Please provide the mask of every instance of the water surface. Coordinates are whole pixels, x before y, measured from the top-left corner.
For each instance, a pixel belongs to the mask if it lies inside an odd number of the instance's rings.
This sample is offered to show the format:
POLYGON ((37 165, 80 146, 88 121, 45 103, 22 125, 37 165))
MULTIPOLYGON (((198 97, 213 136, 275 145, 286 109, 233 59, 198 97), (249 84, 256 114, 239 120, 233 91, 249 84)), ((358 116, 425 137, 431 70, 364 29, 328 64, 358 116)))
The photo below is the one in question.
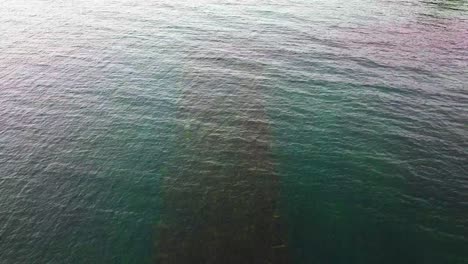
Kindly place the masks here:
POLYGON ((468 5, 466 1, 316 0, 241 1, 199 0, 195 1, 87 0, 5 0, 0 5, 0 255, 1 263, 398 263, 468 263, 468 85, 468 5))

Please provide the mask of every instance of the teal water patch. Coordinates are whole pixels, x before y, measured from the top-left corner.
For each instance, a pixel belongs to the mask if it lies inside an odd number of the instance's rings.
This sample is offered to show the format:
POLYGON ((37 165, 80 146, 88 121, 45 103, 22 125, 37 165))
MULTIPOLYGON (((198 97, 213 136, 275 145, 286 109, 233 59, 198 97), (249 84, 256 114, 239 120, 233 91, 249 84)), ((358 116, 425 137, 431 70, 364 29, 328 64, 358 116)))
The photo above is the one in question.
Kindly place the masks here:
MULTIPOLYGON (((442 160, 441 152, 435 153, 430 150, 436 148, 439 142, 435 141, 418 149, 420 139, 401 136, 424 124, 409 123, 403 126, 404 117, 396 118, 397 112, 385 112, 383 98, 389 96, 386 91, 372 86, 357 86, 349 83, 311 82, 304 83, 280 83, 281 87, 274 89, 276 98, 281 98, 283 109, 270 108, 276 137, 275 152, 280 163, 280 177, 282 184, 283 207, 288 217, 289 237, 296 263, 456 263, 466 263, 464 230, 462 226, 463 204, 452 204, 450 209, 445 207, 441 195, 436 203, 433 197, 437 193, 428 193, 416 177, 424 172, 426 177, 437 177, 448 171, 454 176, 463 174, 461 159, 442 160), (315 90, 309 94, 285 92, 307 90, 315 90), (380 107, 371 107, 374 103, 380 107)), ((452 146, 444 151, 456 153, 460 146, 457 138, 452 138, 452 146)), ((445 187, 434 181, 434 188, 439 184, 439 193, 445 187)))

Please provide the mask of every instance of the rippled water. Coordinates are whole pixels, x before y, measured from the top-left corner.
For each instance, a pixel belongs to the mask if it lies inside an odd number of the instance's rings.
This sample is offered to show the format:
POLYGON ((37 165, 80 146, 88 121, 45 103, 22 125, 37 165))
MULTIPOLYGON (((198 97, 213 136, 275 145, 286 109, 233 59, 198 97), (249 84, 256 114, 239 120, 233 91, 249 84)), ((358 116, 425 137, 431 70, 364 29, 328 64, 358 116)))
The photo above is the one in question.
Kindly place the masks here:
POLYGON ((240 1, 220 0, 174 1, 110 0, 2 0, 0 6, 0 263, 468 263, 468 5, 467 1, 317 0, 240 1))

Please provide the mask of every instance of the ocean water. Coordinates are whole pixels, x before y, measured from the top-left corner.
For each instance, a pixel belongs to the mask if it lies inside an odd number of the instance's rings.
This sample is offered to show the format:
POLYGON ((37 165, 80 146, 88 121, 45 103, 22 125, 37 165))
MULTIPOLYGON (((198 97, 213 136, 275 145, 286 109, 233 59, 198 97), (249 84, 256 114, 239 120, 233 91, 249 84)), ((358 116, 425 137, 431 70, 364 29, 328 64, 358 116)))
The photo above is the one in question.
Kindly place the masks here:
POLYGON ((324 263, 435 263, 468 263, 468 2, 461 0, 274 0, 157 0, 3 0, 0 6, 0 263, 324 263))

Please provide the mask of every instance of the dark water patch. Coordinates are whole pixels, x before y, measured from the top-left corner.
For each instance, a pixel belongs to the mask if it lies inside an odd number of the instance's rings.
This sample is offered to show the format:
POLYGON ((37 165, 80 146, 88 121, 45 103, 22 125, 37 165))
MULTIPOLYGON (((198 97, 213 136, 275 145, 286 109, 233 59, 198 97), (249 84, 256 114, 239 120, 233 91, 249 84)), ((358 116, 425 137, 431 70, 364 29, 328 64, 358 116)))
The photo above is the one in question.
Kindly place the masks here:
MULTIPOLYGON (((171 166, 162 182, 163 208, 157 244, 157 263, 289 263, 286 244, 278 206, 279 192, 278 180, 275 170, 275 163, 271 156, 269 123, 262 102, 262 83, 255 79, 245 78, 235 81, 231 78, 226 80, 222 72, 204 72, 202 68, 187 73, 187 87, 180 102, 178 144, 171 166)), ((227 66, 235 69, 241 67, 229 60, 227 66)), ((255 74, 262 75, 257 66, 255 74)), ((213 60, 212 64, 218 64, 221 60, 213 60)), ((248 68, 240 68, 245 71, 253 71, 248 68)), ((195 63, 206 59, 197 60, 192 59, 195 63)))

